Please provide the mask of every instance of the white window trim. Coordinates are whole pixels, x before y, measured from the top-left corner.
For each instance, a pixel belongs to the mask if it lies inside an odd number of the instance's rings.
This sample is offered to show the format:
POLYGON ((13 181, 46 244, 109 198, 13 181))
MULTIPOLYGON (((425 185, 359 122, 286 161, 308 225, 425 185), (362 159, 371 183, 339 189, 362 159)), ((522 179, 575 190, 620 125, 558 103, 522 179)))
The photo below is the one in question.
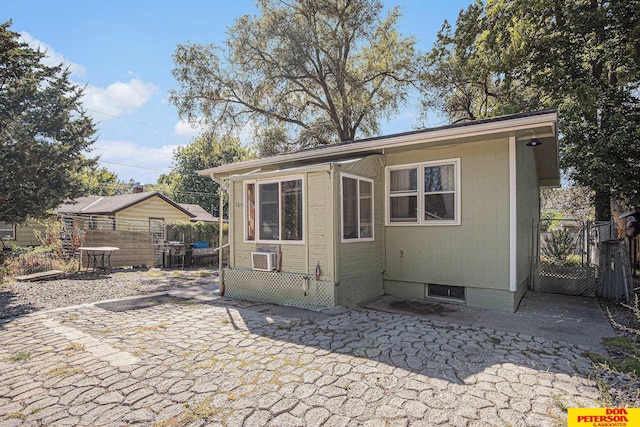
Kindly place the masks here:
POLYGON ((5 241, 16 241, 17 239, 17 228, 15 223, 7 223, 11 225, 12 229, 12 236, 10 236, 7 240, 7 236, 5 235, 0 235, 1 238, 5 241))
MULTIPOLYGON (((247 241, 244 243, 275 244, 281 244, 302 245, 306 244, 306 184, 304 175, 291 175, 283 177, 243 181, 246 183, 255 183, 255 195, 256 239, 247 241), (260 197, 259 184, 279 183, 287 181, 294 181, 301 180, 302 184, 302 240, 285 240, 281 239, 275 240, 260 240, 260 197)), ((243 228, 244 237, 246 238, 246 198, 243 201, 243 217, 245 221, 243 228)), ((280 226, 280 234, 282 233, 281 220, 281 211, 279 208, 278 215, 278 219, 280 226)), ((278 200, 281 204, 280 186, 279 187, 279 196, 278 200)), ((245 196, 243 190, 243 198, 245 196)))
POLYGON ((374 180, 358 176, 344 173, 340 173, 340 202, 341 206, 340 217, 340 224, 341 242, 345 243, 362 242, 375 241, 375 185, 374 180), (357 227, 358 231, 358 235, 360 235, 360 186, 359 181, 365 181, 371 183, 371 198, 372 208, 371 212, 372 228, 372 236, 367 238, 344 239, 344 200, 343 196, 344 188, 343 190, 344 177, 357 180, 358 181, 357 196, 357 203, 358 223, 357 227))
POLYGON ((385 226, 396 226, 400 227, 413 226, 457 226, 461 225, 461 183, 460 158, 453 158, 439 160, 405 164, 389 166, 385 167, 385 226), (442 166, 453 163, 455 171, 455 220, 424 220, 424 167, 442 166), (390 187, 390 172, 394 170, 403 170, 417 168, 418 179, 417 180, 417 192, 398 193, 394 196, 411 195, 417 195, 417 221, 413 222, 392 222, 390 219, 390 200, 391 196, 390 187))

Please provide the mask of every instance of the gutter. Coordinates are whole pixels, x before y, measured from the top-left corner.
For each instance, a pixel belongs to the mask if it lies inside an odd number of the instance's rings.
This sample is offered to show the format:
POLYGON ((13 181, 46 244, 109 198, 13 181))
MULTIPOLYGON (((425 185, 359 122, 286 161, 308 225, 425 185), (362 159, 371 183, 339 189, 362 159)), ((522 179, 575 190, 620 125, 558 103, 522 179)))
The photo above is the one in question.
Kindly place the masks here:
POLYGON ((549 126, 555 137, 555 124, 558 118, 556 111, 542 114, 511 119, 499 120, 484 123, 430 130, 405 134, 398 134, 387 137, 380 137, 367 141, 356 141, 345 144, 337 144, 326 146, 316 150, 312 149, 242 162, 223 165, 197 172, 204 177, 211 173, 223 174, 242 169, 254 168, 301 160, 310 161, 314 159, 325 158, 333 156, 377 152, 386 148, 393 148, 425 143, 442 141, 448 139, 474 137, 497 133, 514 133, 521 130, 527 130, 535 126, 549 126))

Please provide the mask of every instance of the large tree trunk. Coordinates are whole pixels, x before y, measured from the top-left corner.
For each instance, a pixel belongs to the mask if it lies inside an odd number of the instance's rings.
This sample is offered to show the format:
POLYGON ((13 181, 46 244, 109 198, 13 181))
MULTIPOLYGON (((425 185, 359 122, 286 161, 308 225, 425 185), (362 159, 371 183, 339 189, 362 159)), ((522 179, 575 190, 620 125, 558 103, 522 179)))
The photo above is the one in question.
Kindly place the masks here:
POLYGON ((595 191, 594 201, 595 207, 595 220, 610 221, 612 217, 611 212, 611 193, 609 189, 601 189, 595 191))

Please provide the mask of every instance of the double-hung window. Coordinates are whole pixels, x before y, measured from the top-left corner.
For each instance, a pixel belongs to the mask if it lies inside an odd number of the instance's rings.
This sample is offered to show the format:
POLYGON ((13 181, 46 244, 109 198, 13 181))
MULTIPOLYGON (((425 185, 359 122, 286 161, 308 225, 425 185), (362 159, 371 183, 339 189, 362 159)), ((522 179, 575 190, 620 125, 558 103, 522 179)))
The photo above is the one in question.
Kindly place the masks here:
POLYGON ((14 224, 9 222, 1 221, 0 222, 0 237, 1 239, 6 241, 11 240, 16 240, 16 228, 14 224))
POLYGON ((388 167, 386 176, 387 182, 387 225, 460 225, 460 162, 458 158, 439 161, 388 167))
POLYGON ((373 181, 365 178, 342 174, 341 176, 342 220, 342 241, 346 242, 355 241, 369 241, 374 240, 373 211, 373 181))
POLYGON ((288 177, 277 180, 259 181, 246 181, 244 187, 244 199, 245 241, 303 241, 303 220, 304 216, 303 185, 302 177, 288 177))

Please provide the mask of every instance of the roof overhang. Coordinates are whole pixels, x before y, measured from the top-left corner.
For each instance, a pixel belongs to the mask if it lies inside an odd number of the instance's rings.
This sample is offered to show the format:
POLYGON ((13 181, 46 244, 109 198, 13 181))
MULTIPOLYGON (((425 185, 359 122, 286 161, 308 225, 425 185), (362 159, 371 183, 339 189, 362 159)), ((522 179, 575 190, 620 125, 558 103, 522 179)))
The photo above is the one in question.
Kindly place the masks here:
POLYGON ((557 112, 553 110, 544 110, 440 127, 420 130, 386 136, 346 142, 305 150, 252 160, 223 165, 199 171, 198 174, 214 179, 247 173, 258 170, 264 172, 304 166, 319 163, 336 161, 353 157, 404 151, 411 149, 419 149, 466 143, 504 137, 515 137, 518 144, 525 144, 534 136, 541 141, 542 145, 529 148, 535 151, 540 186, 559 186, 560 179, 557 133, 557 112))

